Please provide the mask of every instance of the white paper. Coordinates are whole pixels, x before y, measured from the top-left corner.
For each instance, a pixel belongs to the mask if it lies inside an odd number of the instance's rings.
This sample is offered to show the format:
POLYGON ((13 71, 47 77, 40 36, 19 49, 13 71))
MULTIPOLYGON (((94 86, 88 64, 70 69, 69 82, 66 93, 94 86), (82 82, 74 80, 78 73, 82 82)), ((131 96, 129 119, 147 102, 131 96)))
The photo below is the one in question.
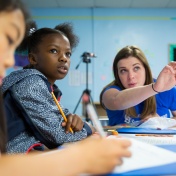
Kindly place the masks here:
POLYGON ((172 127, 176 125, 176 120, 171 118, 168 118, 164 116, 160 116, 162 117, 154 117, 150 118, 146 121, 137 127, 142 128, 151 128, 156 129, 158 128, 163 129, 167 129, 172 127))
POLYGON ((121 173, 129 171, 147 168, 152 167, 159 166, 167 164, 176 162, 176 153, 173 152, 156 146, 142 142, 138 141, 134 139, 129 139, 132 143, 131 147, 128 149, 132 152, 132 156, 129 158, 123 158, 123 164, 120 166, 116 166, 113 172, 114 173, 121 173))
POLYGON ((136 134, 119 134, 119 136, 127 138, 130 138, 135 139, 139 141, 144 142, 155 145, 176 145, 176 135, 167 135, 153 134, 153 137, 152 134, 148 134, 148 137, 146 133, 146 136, 136 136, 136 134))

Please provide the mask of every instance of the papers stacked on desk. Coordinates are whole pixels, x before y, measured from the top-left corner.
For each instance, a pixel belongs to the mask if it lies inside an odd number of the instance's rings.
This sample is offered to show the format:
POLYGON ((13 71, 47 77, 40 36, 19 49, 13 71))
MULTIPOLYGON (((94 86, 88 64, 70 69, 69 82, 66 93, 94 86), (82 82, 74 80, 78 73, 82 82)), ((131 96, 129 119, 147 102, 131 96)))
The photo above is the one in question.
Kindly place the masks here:
POLYGON ((166 129, 171 128, 175 126, 176 126, 176 120, 171 118, 168 118, 164 116, 160 116, 162 117, 155 117, 149 118, 147 121, 143 122, 141 125, 137 126, 141 128, 145 128, 160 129, 166 129))

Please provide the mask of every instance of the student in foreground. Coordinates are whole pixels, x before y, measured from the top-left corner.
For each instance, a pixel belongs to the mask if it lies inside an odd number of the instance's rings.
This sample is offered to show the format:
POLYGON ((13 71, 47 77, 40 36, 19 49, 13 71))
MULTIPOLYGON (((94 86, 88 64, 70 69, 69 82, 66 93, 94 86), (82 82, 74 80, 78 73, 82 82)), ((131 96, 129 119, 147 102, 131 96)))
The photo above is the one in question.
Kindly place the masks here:
POLYGON ((17 155, 2 155, 0 159, 0 168, 1 176, 13 176, 11 175, 18 176, 40 176, 38 175, 46 176, 50 175, 55 176, 61 175, 66 176, 77 176, 82 173, 97 174, 102 174, 111 172, 115 166, 122 164, 122 157, 129 157, 130 153, 128 150, 129 145, 129 141, 125 140, 108 139, 104 138, 96 137, 90 137, 78 142, 63 149, 42 154, 29 154, 25 156, 17 155))
POLYGON ((160 73, 157 79, 154 79, 152 76, 151 70, 147 60, 144 54, 141 49, 135 46, 126 46, 119 51, 116 56, 113 63, 113 71, 115 79, 103 89, 100 95, 100 103, 105 109, 107 113, 109 120, 109 125, 113 126, 120 124, 128 124, 131 126, 136 126, 151 117, 161 116, 165 116, 168 118, 172 117, 176 117, 176 62, 172 62, 165 66, 160 73))
MULTIPOLYGON (((75 176, 83 173, 102 174, 106 173, 111 172, 114 167, 118 165, 122 164, 122 157, 129 157, 130 155, 128 148, 130 146, 130 142, 127 140, 120 140, 120 141, 113 139, 99 138, 97 135, 97 138, 91 137, 84 140, 75 144, 69 146, 62 150, 52 151, 46 154, 42 155, 18 155, 20 154, 8 155, 6 153, 6 138, 7 134, 6 127, 5 118, 3 110, 3 105, 2 98, 0 95, 0 175, 3 176, 37 176, 39 175, 46 176, 50 175, 55 176, 61 175, 68 176, 75 176)), ((13 66, 14 62, 14 51, 21 41, 24 35, 25 27, 25 21, 27 18, 26 11, 22 5, 19 0, 0 0, 0 39, 1 43, 0 48, 0 78, 2 79, 4 76, 7 68, 13 66)))

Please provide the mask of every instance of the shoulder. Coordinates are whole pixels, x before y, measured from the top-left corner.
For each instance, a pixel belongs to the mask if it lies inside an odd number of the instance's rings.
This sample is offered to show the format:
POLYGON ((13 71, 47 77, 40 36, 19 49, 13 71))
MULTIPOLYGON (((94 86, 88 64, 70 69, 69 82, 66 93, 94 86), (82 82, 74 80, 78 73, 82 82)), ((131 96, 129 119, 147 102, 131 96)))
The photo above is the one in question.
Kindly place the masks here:
POLYGON ((20 70, 19 70, 12 72, 7 76, 3 79, 2 90, 3 93, 7 91, 10 87, 14 86, 17 87, 22 84, 23 86, 23 88, 25 88, 29 86, 31 86, 31 84, 34 84, 39 82, 37 81, 44 79, 42 80, 47 81, 47 79, 42 73, 35 69, 22 69, 20 70))
POLYGON ((109 86, 108 86, 105 88, 104 89, 102 92, 102 95, 106 95, 105 94, 108 96, 112 93, 114 93, 122 90, 121 89, 119 86, 115 85, 111 85, 109 86), (110 94, 109 95, 109 93, 110 93, 110 94))
POLYGON ((30 74, 30 75, 25 77, 22 79, 17 83, 16 82, 15 89, 18 89, 18 91, 26 92, 30 91, 28 92, 34 92, 38 90, 42 91, 43 90, 47 90, 47 92, 50 86, 50 84, 44 75, 36 73, 35 71, 34 73, 30 74))
POLYGON ((32 75, 26 77, 22 80, 21 81, 21 82, 25 82, 31 84, 35 84, 33 83, 37 84, 40 84, 44 82, 45 82, 46 79, 41 75, 36 74, 32 74, 32 75))
POLYGON ((30 87, 43 86, 47 83, 44 82, 48 80, 45 80, 45 78, 43 78, 39 75, 34 74, 29 76, 28 76, 23 79, 19 82, 17 83, 19 86, 30 87))

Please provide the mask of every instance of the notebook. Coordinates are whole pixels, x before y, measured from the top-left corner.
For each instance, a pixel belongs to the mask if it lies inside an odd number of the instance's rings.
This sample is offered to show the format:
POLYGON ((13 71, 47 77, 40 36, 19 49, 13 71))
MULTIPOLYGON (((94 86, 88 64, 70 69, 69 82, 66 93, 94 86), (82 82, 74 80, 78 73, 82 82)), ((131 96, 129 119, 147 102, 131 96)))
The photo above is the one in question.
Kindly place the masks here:
POLYGON ((176 135, 165 135, 161 136, 163 135, 147 136, 148 135, 144 136, 137 136, 134 134, 127 134, 121 133, 123 134, 119 134, 119 136, 127 138, 132 138, 137 140, 143 142, 150 144, 157 145, 171 145, 175 144, 176 146, 176 135))
POLYGON ((120 133, 136 134, 176 134, 176 130, 168 129, 161 129, 163 130, 159 129, 155 129, 145 128, 140 128, 136 127, 132 128, 131 127, 129 128, 121 128, 117 129, 117 132, 120 133))

